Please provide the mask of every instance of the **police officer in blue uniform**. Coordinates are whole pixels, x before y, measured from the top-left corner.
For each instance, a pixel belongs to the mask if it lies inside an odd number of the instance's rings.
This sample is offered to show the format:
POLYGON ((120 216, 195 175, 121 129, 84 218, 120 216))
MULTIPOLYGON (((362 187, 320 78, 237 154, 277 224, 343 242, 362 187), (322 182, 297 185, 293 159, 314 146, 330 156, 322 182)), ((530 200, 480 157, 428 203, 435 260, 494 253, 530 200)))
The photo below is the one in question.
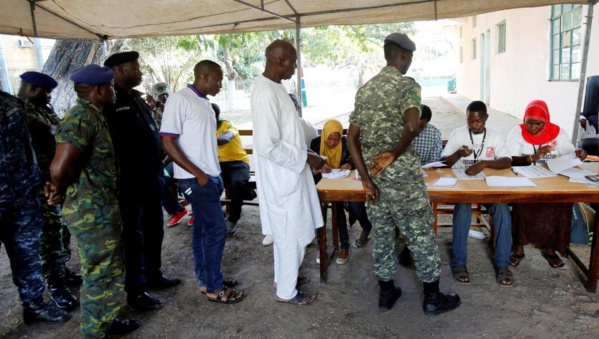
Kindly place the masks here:
POLYGON ((23 306, 23 315, 26 325, 38 322, 59 323, 65 322, 70 319, 70 314, 58 308, 52 304, 44 303, 43 299, 44 285, 40 257, 40 233, 43 223, 42 212, 38 198, 38 190, 42 184, 39 170, 26 123, 26 113, 23 102, 11 95, 0 91, 0 240, 4 245, 10 260, 14 282, 18 289, 23 306))
POLYGON ((162 289, 178 285, 181 280, 163 275, 161 271, 161 251, 164 232, 163 227, 162 198, 163 171, 162 162, 163 155, 157 126, 152 117, 151 109, 144 100, 141 92, 132 89, 142 83, 142 74, 138 61, 139 53, 131 51, 111 55, 103 64, 115 72, 116 104, 105 106, 104 111, 110 127, 119 167, 119 202, 124 225, 123 233, 126 273, 125 286, 128 304, 138 310, 154 310, 163 307, 162 302, 147 293, 147 288, 162 289))
MULTIPOLYGON (((44 223, 41 233, 40 253, 42 261, 42 273, 47 282, 51 298, 60 309, 71 310, 79 305, 78 297, 69 289, 69 277, 73 278, 77 275, 67 270, 66 265, 70 258, 70 233, 67 227, 62 223, 61 206, 48 204, 44 191, 40 188, 38 195, 41 204, 44 223)), ((53 78, 48 75, 30 70, 20 75, 22 81, 17 95, 24 103, 27 114, 27 122, 32 139, 32 145, 35 152, 43 181, 51 181, 50 174, 50 166, 56 150, 56 143, 54 137, 55 130, 60 120, 58 116, 49 105, 51 98, 51 93, 58 84, 53 78)))

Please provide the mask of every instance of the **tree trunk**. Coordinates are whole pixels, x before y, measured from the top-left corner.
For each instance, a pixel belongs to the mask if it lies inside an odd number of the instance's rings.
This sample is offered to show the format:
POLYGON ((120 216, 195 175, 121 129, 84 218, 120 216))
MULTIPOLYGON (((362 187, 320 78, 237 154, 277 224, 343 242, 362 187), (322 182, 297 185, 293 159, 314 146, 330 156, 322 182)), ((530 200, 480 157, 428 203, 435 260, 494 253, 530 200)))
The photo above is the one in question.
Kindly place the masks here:
POLYGON ((227 110, 235 110, 235 85, 238 74, 235 70, 232 65, 232 59, 230 53, 229 47, 223 47, 224 61, 225 66, 227 74, 227 78, 228 80, 226 90, 225 92, 226 96, 227 110))
MULTIPOLYGON (((77 68, 92 63, 101 65, 106 58, 103 54, 101 41, 95 40, 68 39, 57 40, 43 68, 43 73, 50 75, 58 82, 58 86, 52 93, 52 104, 57 114, 62 117, 67 110, 71 108, 75 104, 76 94, 73 89, 73 84, 70 80, 71 73, 77 68)), ((113 45, 111 52, 118 51, 122 46, 122 41, 117 40, 113 45)))

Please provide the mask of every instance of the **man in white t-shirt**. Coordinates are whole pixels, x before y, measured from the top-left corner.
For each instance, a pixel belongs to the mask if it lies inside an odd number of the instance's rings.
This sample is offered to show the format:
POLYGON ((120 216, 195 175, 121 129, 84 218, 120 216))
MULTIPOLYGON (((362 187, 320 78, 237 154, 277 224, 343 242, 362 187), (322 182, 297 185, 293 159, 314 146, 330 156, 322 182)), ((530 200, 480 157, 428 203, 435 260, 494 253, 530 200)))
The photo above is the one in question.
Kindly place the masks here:
MULTIPOLYGON (((465 168, 465 173, 469 175, 475 175, 481 172, 486 168, 502 169, 511 167, 511 158, 505 146, 505 140, 497 130, 485 126, 488 116, 486 105, 480 101, 473 101, 467 108, 467 125, 453 130, 441 155, 441 161, 454 168, 465 168)), ((511 247, 511 217, 508 205, 502 203, 484 204, 493 218, 494 237, 496 242, 494 259, 497 270, 497 281, 500 286, 507 287, 512 286, 514 281, 509 266, 509 259, 511 247)), ((453 216, 453 252, 451 266, 455 280, 465 284, 470 282, 469 274, 466 266, 467 260, 467 242, 471 219, 471 203, 455 204, 453 216)))
POLYGON ((303 128, 293 103, 280 80, 291 78, 295 72, 297 55, 294 46, 284 40, 276 40, 266 48, 266 66, 262 75, 255 81, 251 97, 251 105, 253 125, 254 161, 256 172, 257 191, 260 202, 260 215, 263 234, 272 236, 274 240, 274 275, 276 287, 275 301, 279 302, 300 305, 311 304, 316 300, 316 296, 297 290, 296 285, 307 280, 298 278, 298 272, 305 254, 305 248, 314 238, 314 230, 324 225, 318 197, 310 167, 321 169, 325 161, 314 153, 308 151, 303 128))
POLYGON ((220 168, 218 158, 215 115, 207 95, 215 96, 220 90, 223 74, 220 65, 208 60, 203 60, 194 66, 194 82, 171 96, 165 106, 160 133, 164 150, 174 161, 174 177, 179 179, 180 188, 191 203, 194 212, 193 233, 192 238, 196 277, 198 278, 201 293, 205 293, 210 301, 226 303, 237 303, 245 297, 245 292, 231 289, 237 281, 224 281, 221 272, 221 263, 227 232, 227 226, 221 209, 220 198, 224 188, 220 173, 220 168))

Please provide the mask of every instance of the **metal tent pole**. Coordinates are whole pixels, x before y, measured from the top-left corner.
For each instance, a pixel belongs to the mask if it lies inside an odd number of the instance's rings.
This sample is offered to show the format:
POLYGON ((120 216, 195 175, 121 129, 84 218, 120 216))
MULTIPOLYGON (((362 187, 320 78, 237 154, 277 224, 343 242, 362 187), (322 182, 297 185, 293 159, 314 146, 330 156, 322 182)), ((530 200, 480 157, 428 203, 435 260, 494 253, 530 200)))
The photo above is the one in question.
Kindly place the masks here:
POLYGON ((296 87, 297 97, 300 104, 300 109, 299 114, 301 118, 303 111, 302 98, 302 94, 301 77, 302 69, 301 46, 301 26, 300 17, 298 14, 296 17, 296 39, 297 61, 297 82, 296 87))
POLYGON ((579 81, 578 95, 576 108, 575 115, 574 126, 572 136, 572 143, 576 146, 578 137, 579 122, 583 98, 584 87, 586 83, 586 73, 590 40, 591 35, 592 31, 592 26, 594 7, 598 0, 589 0, 588 8, 587 13, 587 22, 586 26, 584 39, 583 44, 583 52, 581 62, 581 67, 579 81))

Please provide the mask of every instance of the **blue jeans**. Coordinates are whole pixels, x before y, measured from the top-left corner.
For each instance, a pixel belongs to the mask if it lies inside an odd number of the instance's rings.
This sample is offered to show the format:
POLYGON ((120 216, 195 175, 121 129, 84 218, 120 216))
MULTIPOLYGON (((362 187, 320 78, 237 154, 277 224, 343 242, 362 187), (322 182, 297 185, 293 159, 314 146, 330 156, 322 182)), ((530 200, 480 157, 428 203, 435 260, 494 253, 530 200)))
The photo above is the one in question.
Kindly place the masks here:
MULTIPOLYGON (((484 205, 492 216, 494 236, 496 242, 494 259, 497 268, 508 267, 512 240, 511 227, 511 217, 508 205, 503 203, 485 204, 484 205)), ((471 203, 463 203, 454 205, 453 220, 453 257, 451 263, 452 268, 453 267, 467 264, 467 242, 471 221, 471 203)))
POLYGON ((185 196, 191 203, 194 214, 192 241, 196 276, 199 281, 200 286, 206 285, 207 293, 212 293, 216 292, 222 288, 223 284, 221 269, 221 264, 225 242, 227 235, 227 226, 221 209, 220 198, 224 188, 221 177, 213 177, 209 176, 209 181, 203 186, 199 185, 196 178, 186 179, 180 179, 179 184, 185 196))
POLYGON ((348 202, 348 207, 350 218, 350 225, 354 224, 352 219, 358 220, 364 232, 370 233, 372 229, 372 225, 368 218, 366 210, 365 203, 363 202, 348 202))

